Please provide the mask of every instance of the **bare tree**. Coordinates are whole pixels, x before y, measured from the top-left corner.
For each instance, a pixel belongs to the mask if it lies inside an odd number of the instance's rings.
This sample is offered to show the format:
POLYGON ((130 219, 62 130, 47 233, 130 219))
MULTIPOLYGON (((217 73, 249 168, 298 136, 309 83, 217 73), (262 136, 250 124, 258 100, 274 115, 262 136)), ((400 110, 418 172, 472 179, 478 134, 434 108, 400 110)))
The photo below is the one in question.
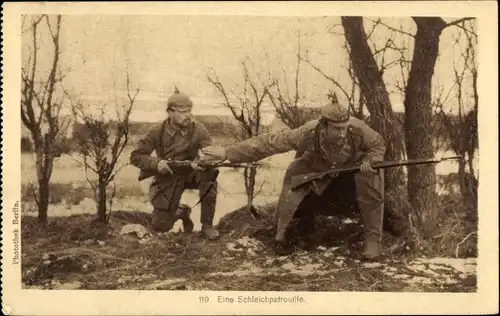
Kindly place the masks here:
MULTIPOLYGON (((438 56, 440 35, 446 24, 443 19, 436 17, 414 17, 413 19, 417 26, 412 64, 405 91, 405 137, 407 153, 409 158, 425 158, 434 157, 433 138, 429 128, 432 124, 431 90, 432 77, 434 73, 434 67, 438 56)), ((430 165, 408 167, 408 185, 409 199, 424 229, 428 233, 432 231, 437 215, 435 185, 435 165, 430 165)))
MULTIPOLYGON (((408 49, 404 47, 396 47, 393 40, 390 36, 382 47, 371 49, 367 41, 368 36, 364 29, 362 17, 343 17, 342 22, 347 40, 350 46, 355 71, 360 83, 361 90, 367 104, 372 120, 370 120, 371 126, 385 137, 388 148, 386 155, 386 159, 398 159, 404 152, 405 147, 408 158, 426 158, 434 156, 432 127, 433 121, 431 99, 432 95, 431 86, 434 69, 439 50, 439 41, 442 31, 447 27, 454 25, 463 28, 462 24, 471 18, 466 18, 447 23, 441 17, 413 17, 418 31, 414 34, 390 26, 378 20, 374 21, 375 25, 382 25, 390 29, 414 40, 414 46, 410 69, 408 70, 410 63, 407 53, 408 49), (397 130, 397 120, 392 111, 387 88, 382 77, 385 70, 394 65, 399 65, 401 70, 402 84, 398 82, 396 87, 404 94, 405 117, 404 121, 405 137, 405 145, 398 143, 397 130), (377 66, 376 54, 384 54, 387 49, 398 51, 401 57, 391 61, 384 61, 384 56, 380 57, 377 66)), ((419 230, 428 236, 434 227, 438 209, 435 203, 435 167, 430 165, 408 167, 408 184, 407 191, 397 197, 400 203, 395 203, 408 210, 413 209, 410 213, 412 221, 419 221, 419 230)), ((395 186, 403 186, 404 177, 401 170, 389 170, 386 179, 386 192, 389 196, 393 196, 395 186)))
MULTIPOLYGON (((409 158, 425 158, 434 156, 433 133, 428 132, 432 129, 433 114, 432 101, 432 80, 435 64, 438 56, 440 37, 443 30, 448 26, 457 25, 471 18, 466 18, 447 23, 441 17, 413 17, 417 29, 414 46, 412 63, 405 91, 405 140, 407 153, 409 158)), ((409 200, 415 211, 422 225, 423 230, 426 235, 430 234, 436 224, 438 209, 435 202, 436 198, 435 185, 435 165, 430 165, 408 166, 408 184, 409 200)))
POLYGON ((67 123, 60 119, 60 113, 64 103, 64 96, 61 85, 64 78, 60 65, 61 50, 60 45, 60 35, 62 24, 62 15, 55 16, 41 15, 39 16, 23 16, 23 26, 27 26, 23 31, 23 37, 29 42, 27 51, 23 50, 23 55, 27 54, 23 60, 21 76, 21 116, 22 122, 30 132, 34 147, 36 160, 37 193, 33 187, 33 193, 38 209, 38 221, 43 224, 47 224, 47 215, 50 193, 49 185, 53 169, 54 160, 58 155, 56 143, 67 128, 67 123), (41 41, 44 31, 49 33, 50 39, 50 51, 41 51, 41 41), (46 70, 39 60, 47 56, 51 58, 50 66, 46 70))
MULTIPOLYGON (((399 135, 397 129, 397 120, 393 112, 387 89, 377 65, 374 55, 368 43, 362 17, 342 17, 342 24, 344 28, 344 33, 350 49, 350 56, 355 74, 359 82, 360 89, 371 117, 370 123, 371 127, 381 135, 385 140, 387 148, 385 156, 386 160, 397 160, 401 158, 403 152, 399 135)), ((408 201, 408 196, 406 191, 405 176, 402 168, 392 168, 386 170, 385 177, 385 190, 387 210, 391 213, 388 216, 391 222, 392 229, 400 233, 406 232, 409 227, 408 220, 411 213, 411 206, 408 201)))
MULTIPOLYGON (((441 91, 435 101, 435 106, 441 129, 441 133, 447 141, 447 145, 458 155, 464 156, 464 160, 459 162, 459 181, 461 194, 466 200, 476 204, 477 202, 477 195, 478 177, 475 173, 474 163, 474 159, 478 146, 478 135, 477 122, 478 104, 477 75, 478 77, 476 54, 477 36, 475 33, 475 26, 474 22, 464 22, 460 25, 465 37, 465 45, 460 54, 460 59, 458 63, 454 60, 453 64, 454 84, 448 92, 441 91), (451 108, 457 110, 456 113, 446 112, 446 104, 449 104, 450 95, 454 94, 455 98, 451 108)), ((460 33, 454 39, 454 47, 460 47, 460 33)))
POLYGON ((106 114, 110 108, 102 107, 100 113, 96 116, 91 113, 88 107, 79 102, 76 104, 72 103, 72 109, 75 121, 82 122, 84 128, 80 130, 80 135, 76 135, 76 140, 78 144, 78 151, 82 155, 87 181, 90 185, 94 193, 94 197, 97 207, 97 219, 99 223, 108 223, 111 213, 113 200, 116 192, 116 186, 114 182, 116 175, 122 168, 128 164, 119 165, 118 161, 129 141, 130 131, 130 115, 140 89, 136 89, 132 94, 130 84, 130 76, 127 71, 126 82, 127 91, 126 100, 123 104, 116 100, 114 106, 116 110, 116 118, 112 120, 106 119, 106 114), (89 177, 89 172, 97 176, 97 180, 94 180, 89 177))
MULTIPOLYGON (((220 80, 216 72, 212 69, 206 76, 207 80, 214 86, 221 95, 223 99, 222 105, 231 111, 233 116, 241 128, 240 132, 234 135, 237 140, 247 139, 255 136, 261 133, 263 128, 262 119, 262 107, 266 98, 269 94, 269 91, 277 82, 269 76, 265 81, 257 74, 258 80, 253 79, 248 65, 248 61, 242 61, 241 65, 243 72, 243 76, 242 93, 237 93, 227 89, 220 80), (238 101, 233 103, 234 96, 238 101)), ((244 174, 245 188, 247 196, 247 208, 250 209, 252 200, 255 196, 255 180, 257 173, 257 169, 253 167, 244 169, 244 174)))

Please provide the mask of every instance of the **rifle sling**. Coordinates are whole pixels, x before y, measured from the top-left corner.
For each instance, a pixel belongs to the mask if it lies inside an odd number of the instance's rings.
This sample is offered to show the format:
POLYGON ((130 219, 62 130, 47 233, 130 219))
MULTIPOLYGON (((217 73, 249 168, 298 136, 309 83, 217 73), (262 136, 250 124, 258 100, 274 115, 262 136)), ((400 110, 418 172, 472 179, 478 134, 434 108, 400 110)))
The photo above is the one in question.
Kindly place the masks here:
POLYGON ((215 174, 213 179, 211 180, 209 188, 204 192, 197 203, 190 208, 193 208, 202 202, 203 200, 206 196, 212 189, 216 182, 217 176, 218 178, 219 171, 220 170, 216 169, 214 171, 215 174))

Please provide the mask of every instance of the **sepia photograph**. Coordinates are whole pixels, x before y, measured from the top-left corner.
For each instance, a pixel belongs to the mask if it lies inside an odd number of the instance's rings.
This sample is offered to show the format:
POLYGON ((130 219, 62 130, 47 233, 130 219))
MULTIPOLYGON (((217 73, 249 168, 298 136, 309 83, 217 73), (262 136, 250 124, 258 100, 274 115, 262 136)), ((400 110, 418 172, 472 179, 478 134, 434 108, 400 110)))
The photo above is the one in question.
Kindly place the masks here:
MULTIPOLYGON (((492 78, 493 89, 481 86, 488 67, 497 66, 497 60, 482 60, 484 43, 498 40, 485 32, 477 13, 461 9, 461 14, 398 14, 347 11, 279 14, 254 13, 176 12, 157 6, 153 13, 141 12, 138 5, 112 12, 120 3, 107 4, 108 11, 77 10, 76 4, 58 12, 57 6, 35 6, 15 11, 19 65, 13 65, 12 121, 3 120, 3 185, 16 195, 3 195, 3 239, 13 242, 2 262, 18 273, 16 291, 35 293, 119 293, 123 290, 149 293, 197 293, 184 303, 198 306, 283 307, 307 314, 308 295, 342 293, 479 294, 479 264, 498 257, 496 225, 480 226, 481 213, 492 211, 490 224, 497 222, 497 188, 487 197, 478 189, 498 185, 486 163, 497 165, 496 139, 496 77, 492 78), (484 229, 492 229, 490 248, 478 247, 484 229), (480 118, 494 115, 493 124, 485 128, 480 118), (10 183, 6 178, 7 169, 17 169, 10 183), (480 250, 495 255, 482 257, 480 250), (5 155, 14 155, 7 165, 5 155)), ((336 313, 339 309, 324 305, 322 313, 336 313)), ((154 305, 138 312, 155 313, 154 305)), ((374 310, 361 307, 360 314, 374 310)))

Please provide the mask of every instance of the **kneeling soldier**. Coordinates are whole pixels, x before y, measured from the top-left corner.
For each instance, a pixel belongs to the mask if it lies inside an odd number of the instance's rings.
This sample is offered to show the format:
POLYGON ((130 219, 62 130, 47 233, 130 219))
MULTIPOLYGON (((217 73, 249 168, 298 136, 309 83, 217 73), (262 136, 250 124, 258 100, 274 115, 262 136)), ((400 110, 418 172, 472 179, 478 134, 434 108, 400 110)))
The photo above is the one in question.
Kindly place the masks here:
POLYGON ((217 170, 186 167, 170 168, 168 160, 196 160, 200 150, 212 144, 212 140, 207 129, 203 124, 192 119, 192 101, 185 95, 177 91, 167 100, 167 119, 153 126, 140 141, 136 149, 132 151, 130 159, 131 164, 141 169, 139 181, 146 179, 148 174, 155 174, 150 189, 149 197, 153 207, 153 226, 155 230, 163 232, 170 230, 173 226, 176 220, 181 219, 184 223, 184 231, 193 231, 193 225, 189 216, 190 208, 180 204, 181 197, 185 189, 198 189, 201 202, 201 214, 202 234, 208 239, 217 239, 220 235, 213 226, 217 195, 217 170), (150 156, 154 150, 157 157, 150 156))

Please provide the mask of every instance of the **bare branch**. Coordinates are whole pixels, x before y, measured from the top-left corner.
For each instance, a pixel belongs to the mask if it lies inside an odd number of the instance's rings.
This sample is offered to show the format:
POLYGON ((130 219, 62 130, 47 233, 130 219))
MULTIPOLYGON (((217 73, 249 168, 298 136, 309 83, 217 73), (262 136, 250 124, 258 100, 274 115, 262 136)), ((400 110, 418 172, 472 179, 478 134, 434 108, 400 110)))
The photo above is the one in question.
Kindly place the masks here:
POLYGON ((334 35, 338 35, 342 36, 344 35, 343 32, 337 32, 333 30, 338 27, 342 27, 343 26, 339 23, 335 23, 337 24, 334 24, 327 29, 327 32, 334 35))
POLYGON ((349 98, 349 94, 345 89, 336 79, 331 76, 327 74, 321 69, 317 66, 315 65, 307 59, 303 61, 305 61, 308 64, 314 69, 318 72, 326 79, 330 81, 348 98, 349 98))
POLYGON ((369 18, 364 18, 374 23, 377 23, 377 25, 379 24, 387 28, 392 31, 402 34, 407 35, 413 37, 415 37, 415 34, 410 33, 402 30, 403 29, 398 29, 391 26, 385 23, 384 23, 379 19, 375 21, 369 18))
MULTIPOLYGON (((128 102, 123 118, 120 117, 119 113, 117 113, 117 123, 116 136, 111 151, 112 159, 109 166, 108 179, 107 178, 108 184, 112 174, 112 170, 114 169, 118 159, 121 155, 123 151, 128 143, 129 137, 129 118, 132 110, 135 103, 135 100, 139 92, 137 88, 133 96, 131 93, 130 82, 130 75, 127 71, 126 78, 126 82, 128 102)), ((117 108, 117 110, 119 105, 115 104, 117 108)))
POLYGON ((212 70, 213 74, 212 78, 208 73, 206 76, 207 80, 214 85, 219 92, 220 92, 223 97, 224 101, 223 105, 230 109, 230 110, 235 118, 235 119, 239 121, 242 120, 241 114, 237 114, 236 112, 236 108, 232 106, 227 93, 224 87, 220 81, 218 75, 212 70))
POLYGON ((455 250, 455 257, 458 258, 459 258, 459 252, 460 246, 464 243, 473 235, 477 235, 477 232, 471 232, 458 243, 455 250))
POLYGON ((300 33, 298 30, 297 35, 298 49, 297 60, 295 76, 295 93, 294 104, 296 105, 298 104, 299 96, 299 76, 300 72, 301 56, 301 48, 300 33))
POLYGON ((35 187, 31 182, 29 186, 29 187, 32 194, 32 196, 34 199, 38 209, 39 207, 40 209, 40 203, 38 197, 38 195, 35 189, 35 187))
POLYGON ((381 24, 381 18, 378 18, 378 19, 374 21, 369 19, 366 19, 373 22, 373 26, 370 32, 368 34, 367 32, 367 37, 365 38, 369 39, 370 39, 370 38, 373 34, 377 27, 377 26, 381 24))
POLYGON ((460 24, 466 21, 473 20, 477 19, 474 17, 465 17, 467 18, 463 18, 447 23, 445 26, 445 28, 451 26, 459 25, 460 24))

